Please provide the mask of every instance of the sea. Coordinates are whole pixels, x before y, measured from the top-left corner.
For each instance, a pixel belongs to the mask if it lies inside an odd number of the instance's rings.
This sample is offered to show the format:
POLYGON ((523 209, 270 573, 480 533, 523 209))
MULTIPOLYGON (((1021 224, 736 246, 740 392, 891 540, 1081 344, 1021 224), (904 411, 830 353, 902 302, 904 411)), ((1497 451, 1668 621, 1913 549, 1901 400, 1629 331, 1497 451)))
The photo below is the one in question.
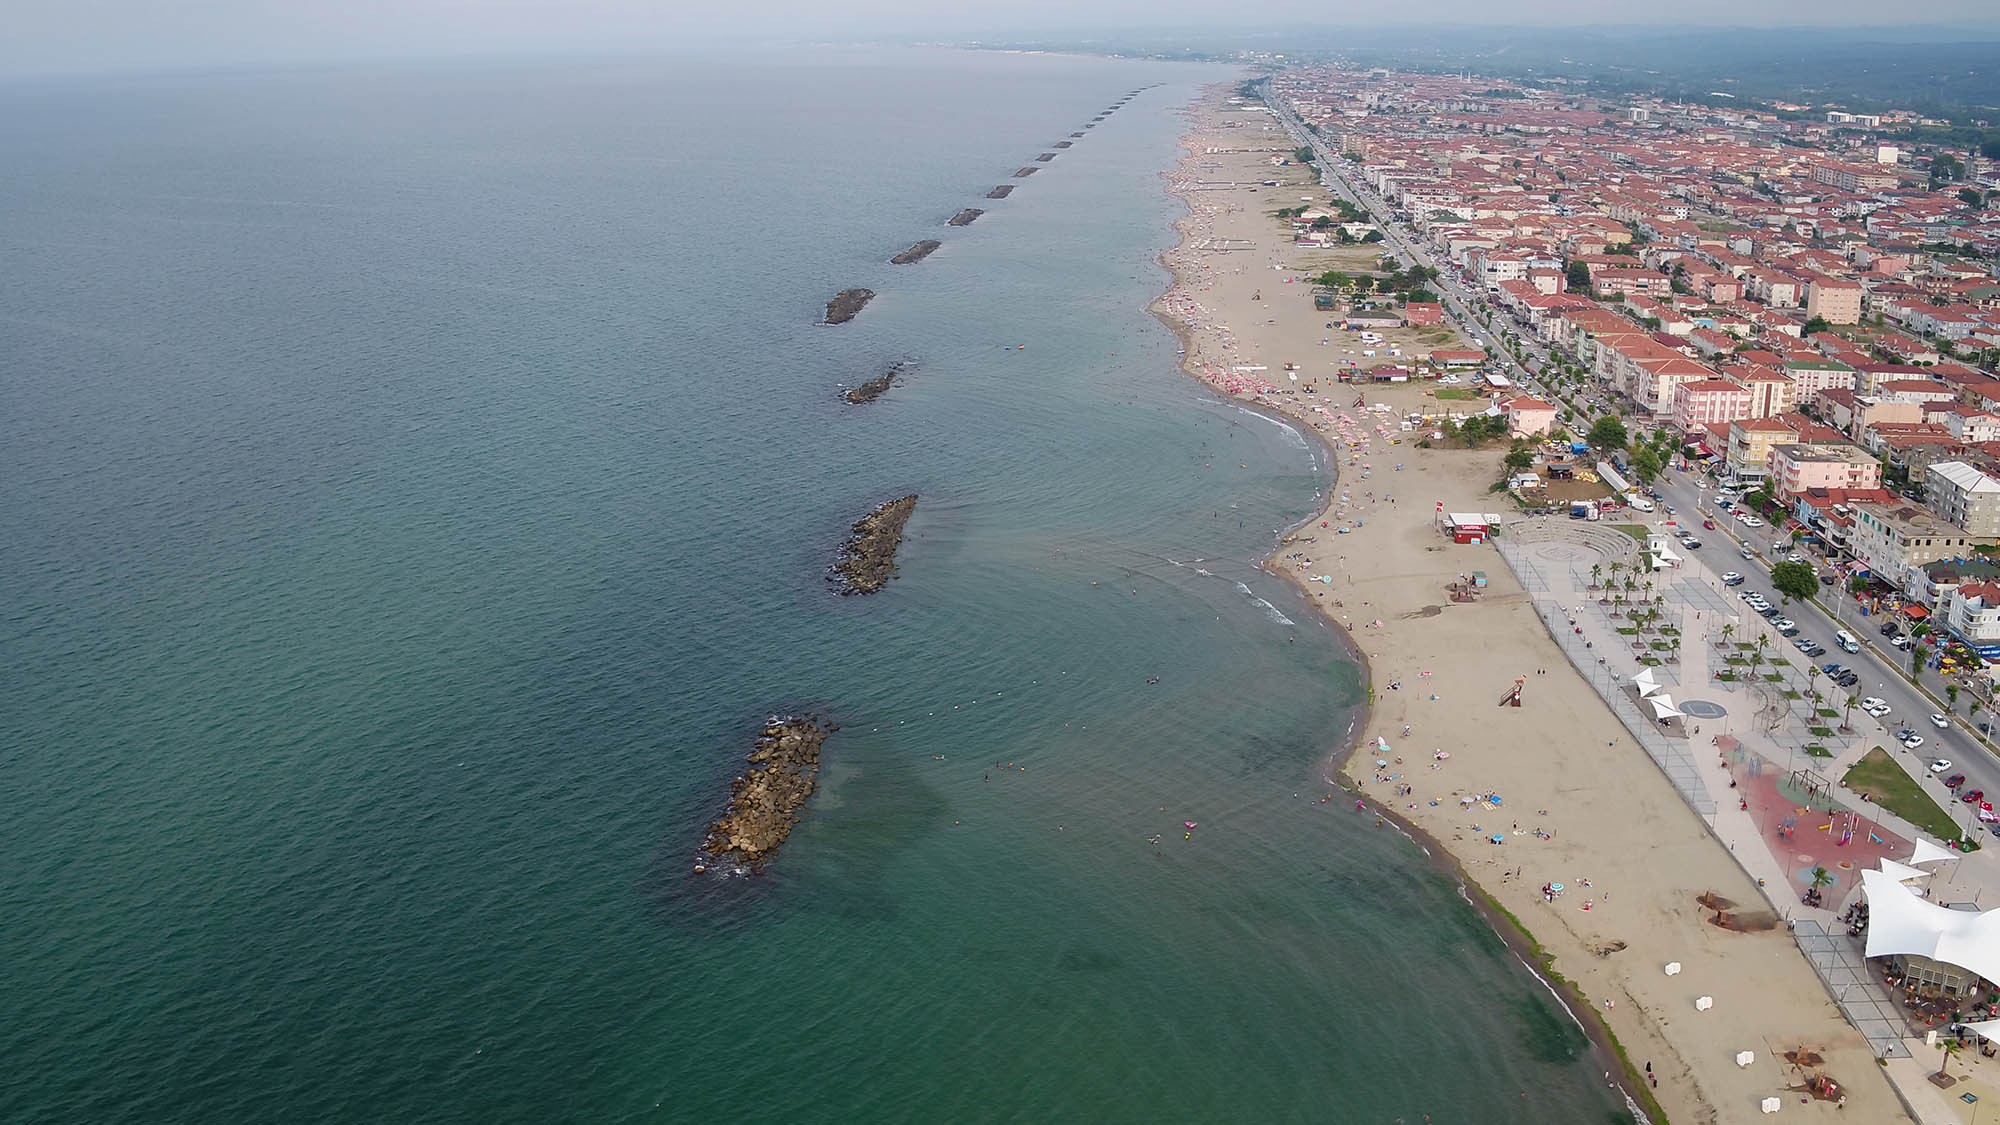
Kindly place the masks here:
POLYGON ((1368 693, 1350 646, 1256 564, 1333 484, 1324 453, 1291 428, 1214 396, 1177 370, 1177 339, 1148 314, 1183 205, 1163 193, 1192 97, 1243 75, 1220 65, 875 46, 649 57, 368 62, 313 68, 21 81, 0 85, 0 1049, 0 1117, 18 1121, 1088 1121, 1607 1122, 1622 1109, 1571 1014, 1474 913, 1454 879, 1324 780, 1368 693), (768 716, 809 713, 833 722, 818 793, 776 861, 756 877, 694 870, 699 845, 768 716), (824 574, 857 517, 917 492, 897 579, 874 597, 839 597, 824 574), (820 324, 830 295, 860 285, 879 294, 851 324, 820 324), (838 395, 900 361, 908 375, 867 406, 838 395), (924 237, 944 245, 916 266, 886 260, 924 237))

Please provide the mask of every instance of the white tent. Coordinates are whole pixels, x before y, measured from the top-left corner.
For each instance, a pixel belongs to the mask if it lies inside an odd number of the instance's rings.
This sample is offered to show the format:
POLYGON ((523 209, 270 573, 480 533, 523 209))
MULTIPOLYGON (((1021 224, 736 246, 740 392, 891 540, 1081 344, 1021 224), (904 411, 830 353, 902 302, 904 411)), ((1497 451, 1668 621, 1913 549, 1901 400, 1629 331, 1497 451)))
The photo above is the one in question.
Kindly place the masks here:
POLYGON ((1662 542, 1654 549, 1653 553, 1658 562, 1665 563, 1681 562, 1683 558, 1662 542))
POLYGON ((1906 882, 1913 879, 1929 877, 1934 873, 1910 866, 1883 857, 1880 861, 1880 868, 1882 872, 1899 882, 1906 882))
POLYGON ((1663 692, 1646 699, 1652 705, 1656 718, 1664 719, 1669 717, 1680 716, 1685 714, 1677 708, 1669 694, 1663 692))
POLYGON ((1631 678, 1632 684, 1638 689, 1642 697, 1648 696, 1658 691, 1662 688, 1654 678, 1654 671, 1652 667, 1647 667, 1631 678))
POLYGON ((1753 1051, 1746 1050, 1738 1052, 1735 1056, 1735 1062, 1740 1068, 1751 1066, 1755 1060, 1755 1054, 1753 1051))
POLYGON ((1913 890, 1882 871, 1865 870, 1861 873, 1870 913, 1865 953, 1868 958, 1901 954, 1917 955, 1961 967, 1989 980, 2000 980, 2000 911, 1971 912, 1948 909, 1919 898, 1913 890))
POLYGON ((1916 865, 1945 860, 1961 858, 1960 854, 1931 843, 1919 838, 1914 845, 1914 852, 1907 862, 1916 865))
POLYGON ((2000 1041, 2000 1020, 1989 1020, 1964 1024, 1964 1028, 1990 1041, 2000 1041))
POLYGON ((1763 1098, 1760 1104, 1761 1112, 1765 1114, 1771 1114, 1779 1112, 1782 1106, 1782 1099, 1773 1096, 1763 1098))

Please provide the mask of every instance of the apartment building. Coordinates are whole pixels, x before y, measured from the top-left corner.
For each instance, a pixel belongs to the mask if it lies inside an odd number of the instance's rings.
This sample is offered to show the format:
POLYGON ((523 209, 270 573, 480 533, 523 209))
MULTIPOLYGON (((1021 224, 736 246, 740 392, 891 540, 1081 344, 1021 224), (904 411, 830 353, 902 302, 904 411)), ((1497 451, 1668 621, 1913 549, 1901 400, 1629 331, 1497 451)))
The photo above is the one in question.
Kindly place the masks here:
POLYGON ((1930 465, 1925 475, 1925 505, 1938 516, 1971 536, 2000 536, 2000 481, 1964 461, 1940 461, 1930 465))

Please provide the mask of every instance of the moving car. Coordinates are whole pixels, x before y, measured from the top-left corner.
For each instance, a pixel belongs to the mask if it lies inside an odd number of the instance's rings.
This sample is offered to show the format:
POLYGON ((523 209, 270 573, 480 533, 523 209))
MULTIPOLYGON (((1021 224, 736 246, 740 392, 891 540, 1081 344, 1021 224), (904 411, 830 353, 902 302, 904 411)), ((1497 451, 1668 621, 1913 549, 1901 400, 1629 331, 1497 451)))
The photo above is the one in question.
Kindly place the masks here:
POLYGON ((1740 585, 1744 580, 1743 574, 1732 571, 1727 571, 1720 576, 1722 581, 1725 585, 1732 586, 1740 585))
POLYGON ((1705 518, 1702 524, 1703 528, 1709 530, 1715 530, 1717 526, 1714 520, 1705 518))
POLYGON ((1944 729, 1948 728, 1948 720, 1946 716, 1940 713, 1934 713, 1929 716, 1929 720, 1935 728, 1944 729))
POLYGON ((1754 554, 1747 546, 1739 549, 1739 556, 1746 560, 1754 559, 1754 554))

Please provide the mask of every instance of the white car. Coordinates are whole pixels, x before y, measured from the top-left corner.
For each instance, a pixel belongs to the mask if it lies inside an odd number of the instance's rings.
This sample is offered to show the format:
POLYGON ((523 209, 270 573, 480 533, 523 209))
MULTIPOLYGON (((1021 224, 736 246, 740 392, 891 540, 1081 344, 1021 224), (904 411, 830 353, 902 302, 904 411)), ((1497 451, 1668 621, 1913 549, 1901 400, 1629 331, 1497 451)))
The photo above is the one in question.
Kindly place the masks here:
POLYGON ((1780 631, 1788 629, 1796 628, 1796 623, 1788 618, 1780 617, 1771 620, 1772 627, 1780 631))
POLYGON ((1751 528, 1758 528, 1764 526, 1764 522, 1760 518, 1753 515, 1740 515, 1739 519, 1743 526, 1751 528))
POLYGON ((1913 750, 1919 748, 1924 745, 1925 741, 1924 737, 1913 733, 1901 740, 1901 744, 1907 749, 1913 750))
POLYGON ((1929 716, 1929 720, 1933 726, 1942 729, 1947 729, 1949 721, 1945 715, 1938 713, 1934 713, 1929 716))
POLYGON ((1859 702, 1860 709, 1872 717, 1880 718, 1891 713, 1892 709, 1885 701, 1876 697, 1867 697, 1859 702))
POLYGON ((1726 585, 1733 586, 1741 584, 1744 580, 1744 576, 1739 573, 1732 571, 1726 571, 1720 577, 1722 582, 1726 585))
POLYGON ((1461 381, 1456 375, 1450 374, 1446 374, 1439 377, 1437 382, 1442 385, 1455 385, 1461 381))
POLYGON ((1952 768, 1952 761, 1944 759, 1937 759, 1930 764, 1929 771, 1933 773, 1942 773, 1952 768))

